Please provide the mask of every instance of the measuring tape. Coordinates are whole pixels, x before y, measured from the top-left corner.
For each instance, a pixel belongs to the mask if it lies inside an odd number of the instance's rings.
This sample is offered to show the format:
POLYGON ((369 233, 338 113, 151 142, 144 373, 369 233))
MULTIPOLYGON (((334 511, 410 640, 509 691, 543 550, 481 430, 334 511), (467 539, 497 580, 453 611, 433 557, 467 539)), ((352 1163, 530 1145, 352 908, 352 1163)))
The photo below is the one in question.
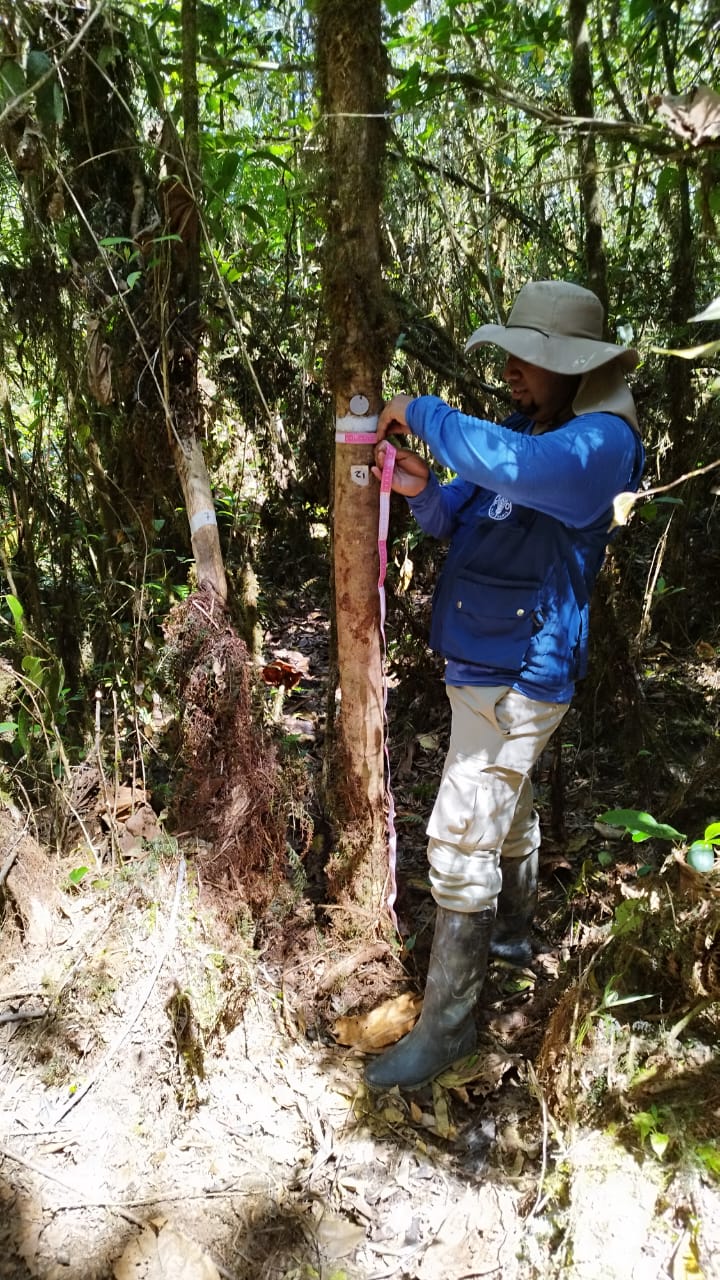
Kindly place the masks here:
MULTIPOLYGON (((388 847, 388 872, 385 902, 393 924, 397 930, 398 924, 394 908, 397 897, 396 869, 397 865, 397 838, 395 826, 395 805, 390 783, 390 763, 388 746, 387 683, 385 672, 387 646, 385 633, 386 605, 385 585, 388 560, 387 550, 392 482, 396 458, 396 448, 388 442, 384 458, 380 487, 378 534, 377 540, 379 563, 378 587, 382 657, 382 676, 384 739, 384 752, 386 776, 386 816, 388 847)), ((352 413, 336 420, 335 439, 337 443, 373 445, 377 443, 376 427, 378 418, 352 413), (366 428, 372 426, 373 430, 359 430, 361 426, 366 428)))
POLYGON ((396 868, 397 864, 397 839, 395 825, 395 805, 390 783, 390 763, 388 745, 387 695, 388 689, 385 671, 387 648, 385 632, 386 604, 385 582, 387 569, 387 539, 389 524, 391 490, 396 457, 396 448, 388 443, 385 455, 381 479, 378 536, 379 568, 378 589, 380 605, 380 630, 382 650, 383 719, 384 725, 384 751, 387 782, 386 789, 388 843, 388 887, 386 897, 386 904, 394 926, 399 928, 394 908, 397 896, 396 868))

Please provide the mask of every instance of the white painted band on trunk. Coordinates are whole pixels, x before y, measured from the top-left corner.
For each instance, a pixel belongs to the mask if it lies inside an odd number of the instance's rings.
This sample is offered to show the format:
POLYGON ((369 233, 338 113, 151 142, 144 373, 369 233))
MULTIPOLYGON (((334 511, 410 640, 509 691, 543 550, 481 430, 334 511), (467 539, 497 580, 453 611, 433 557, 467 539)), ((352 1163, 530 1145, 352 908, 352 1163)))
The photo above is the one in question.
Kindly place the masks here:
POLYGON ((191 537, 203 527, 217 524, 217 520, 215 511, 207 508, 196 513, 189 521, 191 537))
POLYGON ((335 424, 336 434, 353 433, 361 432, 365 434, 372 433, 376 431, 379 415, 358 415, 350 413, 342 417, 336 417, 335 424))

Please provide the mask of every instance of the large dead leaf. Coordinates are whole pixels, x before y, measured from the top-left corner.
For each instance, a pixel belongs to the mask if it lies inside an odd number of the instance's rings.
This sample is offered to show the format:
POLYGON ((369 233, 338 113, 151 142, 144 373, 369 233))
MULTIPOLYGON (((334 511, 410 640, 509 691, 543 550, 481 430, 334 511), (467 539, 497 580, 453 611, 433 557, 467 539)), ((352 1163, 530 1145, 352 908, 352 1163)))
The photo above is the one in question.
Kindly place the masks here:
POLYGON ((720 94, 706 86, 697 86, 684 95, 664 95, 654 98, 653 103, 673 133, 697 146, 720 137, 720 94))
POLYGON ((334 1025, 333 1032, 339 1044, 352 1046, 361 1052, 375 1052, 394 1043, 412 1029, 422 1007, 422 997, 407 992, 388 1001, 366 1014, 339 1018, 334 1025))
POLYGON ((352 1254, 365 1238, 366 1228, 339 1216, 323 1210, 318 1219, 315 1229, 316 1238, 325 1257, 332 1259, 337 1259, 352 1254))
POLYGON ((121 1258, 114 1264, 112 1274, 115 1280, 221 1280, 218 1271, 206 1254, 193 1242, 162 1219, 158 1219, 144 1228, 139 1236, 130 1241, 121 1258))
POLYGON ((457 1088, 472 1084, 483 1093, 491 1093, 509 1071, 518 1068, 523 1059, 518 1055, 513 1055, 500 1051, 483 1052, 482 1049, 463 1060, 438 1077, 436 1083, 446 1089, 457 1088))
POLYGON ((476 1189, 468 1189, 462 1199, 453 1206, 435 1230, 434 1237, 413 1274, 418 1280, 469 1280, 469 1277, 509 1274, 503 1266, 509 1259, 503 1256, 506 1232, 501 1226, 502 1221, 497 1191, 486 1186, 476 1189))

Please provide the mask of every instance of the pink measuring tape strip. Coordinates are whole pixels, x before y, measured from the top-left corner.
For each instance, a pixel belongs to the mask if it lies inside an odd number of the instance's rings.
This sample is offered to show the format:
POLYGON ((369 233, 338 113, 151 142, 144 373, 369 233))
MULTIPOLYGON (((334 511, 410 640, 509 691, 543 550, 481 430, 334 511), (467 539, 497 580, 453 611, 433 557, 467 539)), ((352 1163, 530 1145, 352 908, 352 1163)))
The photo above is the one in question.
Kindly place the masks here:
MULTIPOLYGON (((379 572, 378 587, 380 614, 380 632, 382 645, 384 746, 386 777, 386 815, 388 846, 388 869, 386 903, 391 919, 397 930, 398 924, 394 908, 397 897, 396 869, 397 865, 397 838, 395 824, 395 807, 390 782, 390 766, 388 745, 387 694, 387 680, 385 674, 385 662, 387 650, 385 631, 386 607, 385 583, 388 563, 387 548, 392 480, 396 457, 396 448, 388 442, 384 458, 380 488, 378 539, 379 572)), ((375 445, 378 441, 375 433, 336 429, 335 442, 351 444, 375 445)))
POLYGON ((388 442, 384 460, 381 479, 378 536, 379 568, 378 588, 380 604, 380 630, 383 653, 383 693, 384 749, 387 781, 386 790, 388 847, 388 887, 386 902, 394 927, 399 928, 394 908, 397 896, 397 838, 395 824, 395 805, 390 783, 390 765, 388 745, 387 694, 387 680, 385 674, 385 663, 387 648, 385 632, 386 604, 385 582, 387 569, 387 549, 392 481, 396 458, 396 448, 388 442))

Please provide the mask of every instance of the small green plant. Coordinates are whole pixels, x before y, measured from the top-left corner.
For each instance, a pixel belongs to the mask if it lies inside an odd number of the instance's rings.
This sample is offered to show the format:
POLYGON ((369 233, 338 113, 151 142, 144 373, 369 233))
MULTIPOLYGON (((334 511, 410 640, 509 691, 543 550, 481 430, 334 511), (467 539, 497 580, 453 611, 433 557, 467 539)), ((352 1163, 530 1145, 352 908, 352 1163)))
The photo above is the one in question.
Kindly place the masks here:
MULTIPOLYGON (((634 843, 640 843, 650 839, 658 839, 672 841, 682 846, 686 843, 687 837, 668 824, 659 823, 649 813, 630 809, 619 809, 605 812, 599 816, 598 821, 607 825, 623 828, 630 834, 634 843)), ((706 827, 702 836, 691 843, 687 851, 686 857, 688 864, 698 871, 709 871, 714 867, 720 843, 720 822, 713 822, 706 827)), ((641 868, 639 874, 645 869, 641 868)))
POLYGON ((634 843, 642 842, 652 838, 683 841, 687 838, 670 825, 659 823, 648 813, 631 809, 619 809, 605 812, 599 816, 598 821, 607 825, 623 828, 630 833, 634 843))
POLYGON ((632 1121, 638 1131, 642 1144, 647 1140, 653 1152, 659 1159, 663 1159, 670 1143, 670 1135, 663 1130, 666 1123, 664 1111, 653 1104, 648 1111, 640 1112, 632 1117, 632 1121))
POLYGON ((695 1155, 704 1170, 709 1176, 715 1180, 720 1180, 720 1147, 717 1142, 709 1142, 700 1144, 695 1147, 695 1155))
POLYGON ((69 872, 67 877, 68 887, 74 889, 78 888, 89 873, 90 867, 83 865, 74 868, 69 872))
POLYGON ((716 822, 706 827, 702 838, 693 842, 688 850, 687 857, 688 863, 698 871, 707 871, 713 868, 718 847, 720 847, 720 823, 716 822))
POLYGON ((595 1008, 588 1011, 579 1026, 576 1039, 576 1046, 579 1050, 590 1030, 593 1019, 602 1019, 609 1023, 612 1021, 612 1011, 622 1006, 652 998, 652 993, 621 996, 617 990, 618 977, 614 975, 608 981, 602 993, 599 1004, 595 1008))

